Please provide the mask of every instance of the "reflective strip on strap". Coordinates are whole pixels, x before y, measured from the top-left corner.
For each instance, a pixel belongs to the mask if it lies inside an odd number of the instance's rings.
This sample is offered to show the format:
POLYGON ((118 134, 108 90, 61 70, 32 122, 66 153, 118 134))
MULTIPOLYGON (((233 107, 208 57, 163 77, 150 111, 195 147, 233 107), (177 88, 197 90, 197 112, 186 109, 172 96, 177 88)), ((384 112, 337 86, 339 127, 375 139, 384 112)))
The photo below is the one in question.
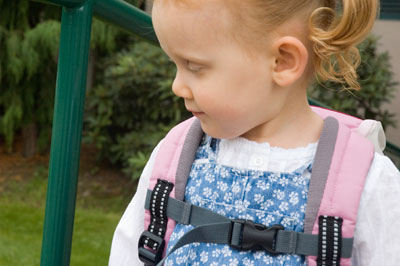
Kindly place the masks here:
POLYGON ((339 265, 341 256, 342 236, 342 225, 343 221, 341 217, 323 216, 319 216, 319 245, 317 262, 317 266, 322 266, 339 265))
MULTIPOLYGON (((168 217, 167 208, 169 199, 173 199, 169 197, 169 196, 173 188, 173 184, 165 180, 158 179, 154 191, 148 194, 148 202, 151 218, 147 231, 163 239, 167 228, 167 223, 168 217)), ((159 243, 149 238, 144 239, 144 244, 154 250, 157 250, 159 243)))

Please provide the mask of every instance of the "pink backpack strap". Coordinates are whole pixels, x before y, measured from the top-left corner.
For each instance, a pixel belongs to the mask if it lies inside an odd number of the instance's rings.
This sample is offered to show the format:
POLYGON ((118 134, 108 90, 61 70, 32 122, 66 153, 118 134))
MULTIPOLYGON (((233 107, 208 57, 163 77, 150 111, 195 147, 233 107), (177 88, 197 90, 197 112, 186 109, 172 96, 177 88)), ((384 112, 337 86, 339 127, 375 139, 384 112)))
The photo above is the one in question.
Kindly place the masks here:
MULTIPOLYGON (((318 257, 308 256, 308 266, 321 265, 326 265, 316 262, 326 256, 331 256, 333 251, 331 246, 323 245, 325 231, 328 225, 340 227, 342 223, 341 234, 343 238, 353 238, 360 198, 363 190, 365 178, 367 176, 374 154, 374 147, 368 140, 354 132, 346 125, 347 124, 354 128, 356 127, 359 119, 331 112, 339 119, 344 119, 345 123, 338 122, 337 118, 329 117, 325 118, 325 125, 318 145, 312 172, 312 177, 310 183, 305 219, 304 233, 319 235, 323 247, 318 257)), ((350 265, 350 259, 341 258, 340 265, 350 265)), ((329 115, 331 111, 324 109, 322 115, 329 115)), ((317 110, 317 114, 321 110, 317 110)))
POLYGON ((324 119, 328 117, 332 117, 336 118, 339 122, 347 126, 347 127, 351 129, 358 128, 362 122, 363 120, 359 118, 343 113, 336 111, 320 107, 312 106, 311 105, 312 110, 324 119))
POLYGON ((186 179, 189 173, 191 165, 193 162, 196 150, 199 145, 203 133, 201 130, 199 119, 193 117, 179 124, 170 130, 161 144, 157 155, 155 161, 156 166, 153 170, 150 180, 149 189, 153 190, 154 187, 157 182, 157 179, 164 179, 174 184, 175 186, 170 195, 176 199, 183 200, 186 185, 186 181, 185 179, 184 184, 179 183, 186 173, 186 179), (191 151, 193 158, 188 158, 188 152, 191 151), (181 153, 185 154, 185 158, 181 158, 181 153), (190 161, 190 163, 186 163, 182 161, 190 161), (186 168, 189 164, 190 168, 186 168))
MULTIPOLYGON (((155 161, 149 184, 149 190, 153 190, 155 193, 164 194, 162 199, 163 203, 157 202, 161 198, 153 198, 154 202, 153 209, 145 210, 145 222, 144 220, 145 229, 154 235, 159 235, 164 241, 158 240, 159 244, 154 242, 149 235, 143 237, 139 242, 143 241, 148 247, 152 246, 155 251, 159 249, 153 245, 160 245, 162 241, 163 253, 165 256, 166 247, 176 223, 172 218, 167 218, 167 226, 159 226, 160 219, 156 223, 150 212, 156 213, 160 216, 163 206, 167 206, 169 196, 183 201, 187 181, 193 160, 203 134, 198 120, 194 117, 179 124, 170 130, 160 145, 155 161)), ((142 248, 142 252, 147 252, 142 248)))

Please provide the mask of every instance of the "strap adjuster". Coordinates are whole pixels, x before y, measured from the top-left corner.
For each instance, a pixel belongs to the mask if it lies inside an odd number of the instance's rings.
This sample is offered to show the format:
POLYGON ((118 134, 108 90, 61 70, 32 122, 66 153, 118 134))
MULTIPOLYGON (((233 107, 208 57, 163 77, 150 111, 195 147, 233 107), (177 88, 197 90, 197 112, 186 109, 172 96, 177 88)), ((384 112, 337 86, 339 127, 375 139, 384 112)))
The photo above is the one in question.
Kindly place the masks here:
POLYGON ((161 261, 165 245, 165 240, 162 238, 147 231, 144 231, 140 237, 139 240, 138 251, 139 255, 139 259, 147 265, 155 265, 160 261, 161 261), (153 249, 147 246, 147 245, 150 238, 155 243, 153 249), (149 248, 144 247, 146 246, 149 248))
POLYGON ((261 224, 257 224, 249 220, 232 220, 230 229, 229 238, 229 245, 234 248, 241 250, 262 250, 266 251, 272 255, 282 254, 276 251, 275 248, 277 232, 280 230, 284 230, 283 226, 278 224, 267 227, 267 226, 261 224))

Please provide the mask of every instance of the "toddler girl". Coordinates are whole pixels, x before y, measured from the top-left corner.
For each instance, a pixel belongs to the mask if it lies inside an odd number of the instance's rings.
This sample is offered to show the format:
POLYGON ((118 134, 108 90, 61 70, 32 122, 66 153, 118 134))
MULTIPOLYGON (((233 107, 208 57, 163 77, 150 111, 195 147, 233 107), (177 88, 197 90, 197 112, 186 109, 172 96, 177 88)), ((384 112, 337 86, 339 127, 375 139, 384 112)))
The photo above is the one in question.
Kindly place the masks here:
MULTIPOLYGON (((177 66, 177 72, 172 88, 173 92, 184 100, 186 108, 198 119, 205 134, 196 152, 184 194, 185 201, 234 219, 244 219, 268 226, 279 224, 287 230, 303 233, 305 212, 314 157, 325 121, 308 106, 306 91, 315 76, 322 80, 332 80, 343 83, 354 89, 360 89, 355 70, 361 60, 355 45, 363 40, 373 26, 378 7, 378 0, 344 0, 338 7, 335 0, 229 0, 155 0, 152 14, 154 27, 162 48, 177 66)), ((400 206, 397 195, 400 191, 400 174, 391 161, 377 150, 371 163, 359 205, 351 261, 353 265, 398 265, 400 258, 399 230, 400 206)), ((240 251, 227 245, 211 243, 193 243, 179 248, 166 259, 165 265, 303 265, 306 261, 304 256, 296 254, 281 254, 276 256, 264 251, 240 251)), ((114 235, 110 259, 110 266, 143 265, 138 256, 138 240, 144 229, 145 197, 160 144, 155 149, 141 176, 136 194, 123 216, 114 235)), ((171 249, 183 235, 193 229, 192 225, 176 224, 167 249, 171 249)))

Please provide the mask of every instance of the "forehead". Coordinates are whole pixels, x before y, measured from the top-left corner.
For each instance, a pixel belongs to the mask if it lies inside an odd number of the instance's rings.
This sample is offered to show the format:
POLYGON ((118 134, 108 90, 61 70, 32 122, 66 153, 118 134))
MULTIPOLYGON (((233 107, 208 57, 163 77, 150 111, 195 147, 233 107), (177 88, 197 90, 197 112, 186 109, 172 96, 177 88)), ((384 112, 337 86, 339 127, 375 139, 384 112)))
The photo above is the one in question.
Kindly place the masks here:
POLYGON ((193 4, 189 4, 174 0, 157 0, 154 4, 152 14, 152 18, 155 31, 162 47, 167 52, 172 52, 175 50, 181 50, 187 48, 201 50, 208 49, 212 46, 227 40, 231 34, 231 15, 219 1, 210 0, 206 1, 199 1, 193 4))

